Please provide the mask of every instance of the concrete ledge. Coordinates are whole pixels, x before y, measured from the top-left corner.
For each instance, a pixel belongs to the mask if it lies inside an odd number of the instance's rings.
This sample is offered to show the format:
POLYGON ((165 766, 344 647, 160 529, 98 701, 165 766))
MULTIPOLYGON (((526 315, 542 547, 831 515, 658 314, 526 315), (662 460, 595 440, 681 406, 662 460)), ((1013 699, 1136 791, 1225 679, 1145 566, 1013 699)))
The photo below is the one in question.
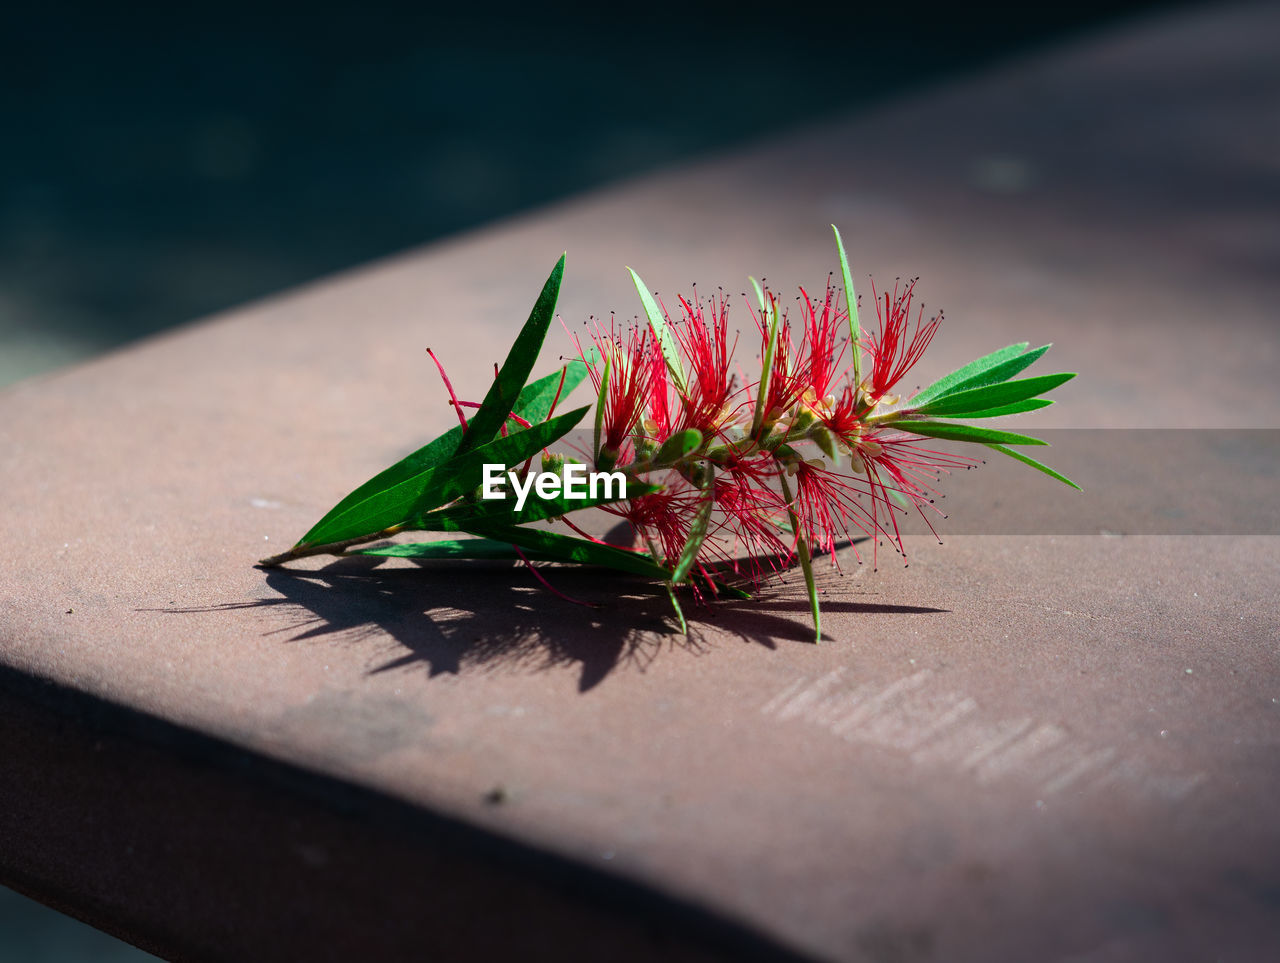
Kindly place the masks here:
MULTIPOLYGON (((566 592, 608 604, 590 613, 543 592, 520 570, 310 563, 264 575, 252 562, 295 538, 354 485, 450 424, 423 346, 443 355, 463 395, 477 396, 560 250, 570 251, 561 311, 568 325, 634 303, 623 263, 666 292, 767 273, 773 284, 820 286, 834 263, 826 223, 840 223, 859 275, 922 275, 920 291, 948 314, 921 380, 1013 340, 1054 341, 1057 369, 1082 372, 1035 424, 1063 428, 1275 428, 1280 424, 1278 203, 1267 128, 1280 87, 1273 6, 1188 11, 745 152, 595 195, 254 305, 0 393, 0 488, 5 494, 0 582, 0 742, 12 775, 0 785, 0 879, 165 955, 194 959, 521 955, 865 960, 1270 959, 1280 954, 1280 771, 1279 540, 1241 532, 1239 473, 1258 466, 1245 446, 1217 451, 1234 527, 1201 535, 1017 534, 909 538, 910 568, 856 564, 822 574, 828 645, 809 646, 804 596, 785 583, 754 603, 697 610, 689 639, 670 636, 661 597, 588 571, 554 571, 566 592)), ((1084 498, 1029 472, 999 493, 1005 505, 1084 498)), ((1167 499, 1132 507, 1133 532, 1157 532, 1167 499)), ((958 491, 989 479, 980 470, 952 480, 958 491)), ((1156 476, 1181 472, 1176 448, 1156 476)))

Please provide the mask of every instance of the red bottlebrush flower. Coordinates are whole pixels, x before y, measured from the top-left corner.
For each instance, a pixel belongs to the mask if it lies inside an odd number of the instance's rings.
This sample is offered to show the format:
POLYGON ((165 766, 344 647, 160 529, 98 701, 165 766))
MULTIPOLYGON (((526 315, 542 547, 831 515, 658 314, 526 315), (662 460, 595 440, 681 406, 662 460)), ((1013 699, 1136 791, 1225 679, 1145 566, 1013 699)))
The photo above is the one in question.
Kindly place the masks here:
POLYGON ((692 523, 700 504, 702 493, 690 487, 672 489, 679 483, 673 480, 669 486, 658 491, 646 494, 623 503, 600 506, 606 511, 627 520, 641 538, 645 546, 655 552, 657 562, 668 567, 674 566, 686 544, 692 523))
POLYGON ((847 344, 840 341, 840 334, 847 323, 848 313, 838 307, 836 291, 828 280, 825 296, 820 307, 817 301, 810 299, 804 288, 800 288, 802 309, 805 323, 803 376, 805 383, 804 395, 811 395, 818 402, 827 402, 847 344))
MULTIPOLYGON (((603 405, 600 459, 604 467, 612 467, 622 455, 631 434, 644 414, 646 403, 650 401, 650 381, 652 376, 651 347, 647 329, 631 327, 624 336, 616 331, 611 320, 608 335, 597 329, 594 341, 608 368, 608 379, 603 405)), ((591 382, 598 395, 604 374, 604 367, 590 366, 591 382)))
POLYGON ((712 313, 709 323, 695 290, 693 305, 682 296, 680 300, 685 316, 681 324, 673 328, 688 363, 688 382, 686 395, 681 399, 683 410, 677 430, 696 428, 709 438, 735 419, 746 402, 734 405, 735 380, 730 371, 730 362, 735 346, 730 346, 727 337, 728 305, 722 293, 717 301, 710 302, 712 313))
POLYGON ((830 555, 833 562, 838 564, 836 553, 838 540, 853 541, 855 531, 874 536, 881 532, 874 514, 861 504, 860 497, 866 491, 859 487, 859 480, 828 470, 820 463, 802 461, 795 464, 795 479, 797 486, 793 506, 800 521, 801 534, 809 544, 830 555))
POLYGON ((664 440, 673 433, 671 400, 671 387, 665 360, 657 340, 650 337, 648 362, 649 368, 648 397, 645 407, 647 414, 643 422, 645 433, 656 441, 664 440))
POLYGON ((714 485, 714 499, 723 517, 713 533, 714 537, 731 539, 746 555, 740 558, 737 551, 731 551, 733 572, 757 584, 784 568, 794 554, 794 546, 784 539, 776 522, 785 517, 786 505, 778 492, 768 487, 752 472, 729 472, 717 476, 714 485))
POLYGON ((820 414, 823 425, 840 441, 847 447, 853 447, 861 433, 863 425, 859 410, 859 393, 855 385, 845 385, 836 403, 820 414))
POLYGON ((891 499, 893 493, 900 495, 915 507, 936 538, 937 534, 925 512, 938 493, 932 484, 940 474, 961 468, 968 469, 977 464, 979 460, 954 455, 921 446, 929 442, 919 436, 889 428, 879 428, 860 438, 851 457, 855 471, 866 471, 873 503, 873 512, 878 518, 881 505, 886 510, 893 526, 893 540, 901 552, 902 544, 891 499))
POLYGON ((881 401, 920 358, 933 338, 942 319, 941 314, 923 325, 923 305, 918 313, 914 330, 909 336, 910 312, 915 283, 913 278, 900 295, 896 283, 892 298, 885 292, 882 312, 880 300, 873 290, 880 329, 879 337, 872 336, 868 348, 873 362, 871 371, 862 387, 873 404, 881 401))
MULTIPOLYGON (((779 320, 772 362, 768 375, 763 415, 765 424, 770 425, 786 415, 800 399, 806 388, 807 374, 792 358, 793 346, 790 322, 784 313, 779 320)), ((761 358, 765 357, 768 347, 769 332, 762 318, 756 317, 762 338, 761 358)))

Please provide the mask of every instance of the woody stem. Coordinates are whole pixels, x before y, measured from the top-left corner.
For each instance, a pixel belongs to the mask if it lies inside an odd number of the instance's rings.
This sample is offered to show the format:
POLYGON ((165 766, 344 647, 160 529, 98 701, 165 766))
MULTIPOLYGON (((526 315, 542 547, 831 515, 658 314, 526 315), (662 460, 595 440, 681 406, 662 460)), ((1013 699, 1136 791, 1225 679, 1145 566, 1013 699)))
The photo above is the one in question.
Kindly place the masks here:
POLYGON ((382 539, 398 533, 404 526, 395 525, 378 532, 335 542, 312 545, 297 545, 284 552, 259 561, 258 566, 264 568, 272 568, 295 559, 322 554, 343 554, 349 547, 382 539))

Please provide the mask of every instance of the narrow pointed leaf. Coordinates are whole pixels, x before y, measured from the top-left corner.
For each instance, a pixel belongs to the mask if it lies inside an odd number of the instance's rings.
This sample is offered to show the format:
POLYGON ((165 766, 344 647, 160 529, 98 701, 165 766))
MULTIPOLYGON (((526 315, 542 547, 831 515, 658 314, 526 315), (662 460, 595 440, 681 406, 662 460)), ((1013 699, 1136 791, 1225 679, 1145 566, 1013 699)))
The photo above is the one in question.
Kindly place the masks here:
POLYGON ((1009 360, 1021 356, 1030 345, 1026 341, 1008 346, 967 364, 934 382, 916 394, 909 402, 914 405, 922 404, 951 391, 961 389, 969 378, 976 376, 1009 360))
POLYGON ((1074 377, 1075 373, 1061 373, 1009 381, 950 392, 923 405, 912 401, 909 409, 917 414, 936 416, 959 417, 969 412, 1001 407, 1030 399, 1052 390, 1074 377))
POLYGON ((603 421, 606 408, 607 392, 608 385, 611 374, 611 358, 606 355, 601 376, 594 421, 593 462, 598 465, 600 460, 603 426, 603 421))
MULTIPOLYGON (((966 412, 949 417, 970 419, 975 418, 992 418, 1018 414, 1040 409, 1055 404, 1051 399, 1036 398, 994 408, 966 412)), ((906 419, 901 423, 904 427, 910 425, 910 419, 906 419)))
POLYGON ((688 538, 671 577, 671 584, 677 585, 684 581, 694 564, 697 555, 707 535, 714 502, 713 469, 707 464, 708 476, 704 485, 705 496, 691 525, 688 538))
MULTIPOLYGON (((456 452, 463 433, 459 424, 395 464, 374 476, 342 499, 298 542, 299 546, 334 541, 328 538, 320 538, 336 519, 355 505, 449 459, 456 452)), ((561 374, 559 370, 527 386, 521 391, 513 412, 531 422, 542 422, 548 415, 551 402, 559 388, 562 401, 586 376, 588 367, 580 361, 572 360, 566 366, 563 389, 560 385, 561 374)))
POLYGON ((994 366, 968 378, 948 390, 947 394, 993 385, 1009 380, 1024 370, 1045 354, 1052 345, 1047 344, 994 366))
POLYGON ((753 416, 751 438, 759 437, 765 416, 769 413, 764 410, 770 381, 778 334, 780 317, 775 305, 771 301, 766 312, 764 322, 768 324, 767 341, 762 362, 761 376, 757 391, 757 399, 753 416))
POLYGON ((861 365, 860 324, 857 311, 857 298, 845 250, 839 230, 833 223, 832 227, 836 242, 845 292, 851 345, 854 389, 861 384, 861 365))
POLYGON ((1043 440, 1011 432, 957 423, 929 421, 904 421, 895 426, 907 431, 924 436, 952 440, 988 444, 1047 445, 1043 440))
POLYGON ((761 314, 761 324, 767 324, 767 320, 763 317, 766 310, 765 294, 761 285, 754 277, 749 276, 748 279, 754 289, 761 314))
POLYGON ((639 275, 628 267, 629 272, 642 303, 646 316, 656 338, 674 384, 679 394, 683 396, 687 394, 687 383, 676 343, 661 309, 639 275))
POLYGON ((422 513, 445 504, 479 486, 482 479, 482 466, 487 463, 499 463, 509 466, 527 459, 571 430, 589 409, 584 407, 498 439, 465 454, 459 454, 439 464, 415 474, 352 505, 313 532, 308 544, 324 544, 373 534, 406 522, 422 513))
POLYGON ((601 566, 647 577, 666 579, 669 573, 646 553, 632 551, 538 528, 511 526, 495 526, 476 533, 493 540, 518 545, 527 552, 531 550, 542 553, 546 557, 558 561, 601 566))
MULTIPOLYGON (((422 543, 409 543, 373 548, 353 550, 349 554, 430 560, 437 559, 456 559, 519 560, 520 556, 511 543, 482 538, 442 540, 422 543)), ((530 549, 524 553, 532 560, 556 560, 530 549)))
POLYGON ((666 583, 665 587, 677 618, 681 634, 688 635, 688 630, 687 623, 677 596, 674 585, 670 583, 666 583))
POLYGON ((812 614, 815 632, 814 643, 820 645, 822 637, 820 605, 808 545, 802 542, 800 546, 801 550, 800 559, 805 582, 807 595, 812 614))
POLYGON ((497 435, 525 384, 540 352, 554 313, 565 265, 563 254, 549 276, 526 322, 511 349, 497 377, 474 416, 470 420, 458 448, 458 454, 463 454, 489 442, 497 435))
POLYGON ((1083 491, 1081 486, 1058 472, 1038 461, 1020 452, 1011 449, 1001 444, 987 444, 990 448, 1007 455, 1079 491, 1083 491))
POLYGON ((588 365, 579 359, 571 359, 553 373, 526 386, 520 393, 512 412, 532 423, 542 422, 550 415, 552 403, 559 397, 559 403, 563 403, 571 393, 588 375, 588 365), (565 377, 561 385, 561 371, 565 377))
MULTIPOLYGON (((952 394, 1005 382, 1025 369, 1041 357, 1052 345, 1045 345, 1011 358, 1006 359, 973 374, 948 387, 934 398, 946 397, 952 394)), ((911 405, 919 404, 917 399, 912 398, 911 405)), ((926 402, 934 399, 926 399, 926 402)))

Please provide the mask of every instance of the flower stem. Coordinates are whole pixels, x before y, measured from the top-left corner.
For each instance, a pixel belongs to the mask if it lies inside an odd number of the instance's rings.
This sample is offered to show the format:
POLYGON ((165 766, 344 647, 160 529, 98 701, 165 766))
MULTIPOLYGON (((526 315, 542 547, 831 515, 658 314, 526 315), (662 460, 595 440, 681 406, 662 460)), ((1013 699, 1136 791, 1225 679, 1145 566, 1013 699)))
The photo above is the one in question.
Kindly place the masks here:
POLYGON ((335 542, 312 545, 297 545, 284 552, 259 561, 258 566, 264 568, 272 568, 295 559, 322 554, 342 555, 347 548, 389 537, 399 532, 404 526, 398 524, 378 532, 335 542))
POLYGON ((785 471, 780 477, 783 493, 786 500, 789 519, 797 540, 797 551, 805 581, 815 628, 815 644, 821 644, 821 627, 820 612, 809 547, 794 507, 794 500, 785 471))

